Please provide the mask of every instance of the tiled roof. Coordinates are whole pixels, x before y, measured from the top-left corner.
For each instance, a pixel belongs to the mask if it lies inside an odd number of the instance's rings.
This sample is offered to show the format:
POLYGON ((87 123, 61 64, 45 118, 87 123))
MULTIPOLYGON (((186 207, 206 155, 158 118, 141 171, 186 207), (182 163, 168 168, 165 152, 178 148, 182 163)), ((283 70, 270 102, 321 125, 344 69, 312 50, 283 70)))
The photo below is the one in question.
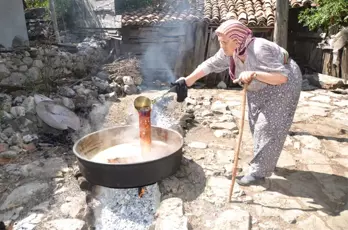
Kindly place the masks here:
POLYGON ((187 1, 181 0, 167 0, 159 7, 149 7, 130 12, 123 13, 122 18, 122 26, 139 25, 157 25, 165 23, 175 23, 179 21, 193 21, 203 19, 204 0, 191 0, 189 4, 187 4, 187 1))
MULTIPOLYGON (((127 12, 122 15, 122 26, 137 25, 157 25, 170 22, 174 23, 180 21, 190 21, 201 20, 203 19, 212 24, 216 24, 217 25, 228 19, 237 19, 249 26, 254 27, 273 27, 275 20, 275 12, 276 0, 187 0, 167 0, 159 7, 149 7, 130 12, 127 12), (187 2, 191 2, 188 5, 187 2)), ((311 0, 289 0, 290 7, 295 8, 313 4, 311 0)))

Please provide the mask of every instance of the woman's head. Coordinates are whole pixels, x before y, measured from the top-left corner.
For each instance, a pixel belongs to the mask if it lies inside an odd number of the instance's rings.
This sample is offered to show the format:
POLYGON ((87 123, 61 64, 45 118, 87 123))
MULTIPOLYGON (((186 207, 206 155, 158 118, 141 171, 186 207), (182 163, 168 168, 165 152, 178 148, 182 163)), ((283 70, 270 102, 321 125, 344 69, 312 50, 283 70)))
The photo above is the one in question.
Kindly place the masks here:
POLYGON ((238 56, 240 53, 244 53, 245 49, 248 44, 250 39, 252 36, 252 32, 249 28, 245 26, 240 22, 236 20, 231 19, 224 22, 217 28, 215 32, 217 34, 220 45, 220 46, 224 51, 227 56, 231 56, 233 55, 236 50, 238 56))

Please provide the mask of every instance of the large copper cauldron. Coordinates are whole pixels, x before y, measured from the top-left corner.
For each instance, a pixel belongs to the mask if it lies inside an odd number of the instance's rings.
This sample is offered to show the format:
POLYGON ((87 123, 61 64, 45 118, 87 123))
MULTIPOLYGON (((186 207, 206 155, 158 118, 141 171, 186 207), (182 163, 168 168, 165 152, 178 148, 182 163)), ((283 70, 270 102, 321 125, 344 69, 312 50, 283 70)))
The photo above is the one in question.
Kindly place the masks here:
POLYGON ((137 127, 129 126, 120 126, 106 129, 104 129, 87 135, 76 142, 73 148, 74 153, 78 160, 78 165, 83 176, 92 184, 113 188, 132 188, 146 186, 157 182, 174 174, 179 168, 181 163, 182 157, 183 137, 176 131, 159 127, 151 126, 151 137, 153 141, 162 141, 169 145, 172 152, 163 152, 163 157, 151 161, 132 163, 114 164, 94 162, 90 160, 92 156, 103 150, 107 149, 116 145, 127 143, 139 139, 137 127))

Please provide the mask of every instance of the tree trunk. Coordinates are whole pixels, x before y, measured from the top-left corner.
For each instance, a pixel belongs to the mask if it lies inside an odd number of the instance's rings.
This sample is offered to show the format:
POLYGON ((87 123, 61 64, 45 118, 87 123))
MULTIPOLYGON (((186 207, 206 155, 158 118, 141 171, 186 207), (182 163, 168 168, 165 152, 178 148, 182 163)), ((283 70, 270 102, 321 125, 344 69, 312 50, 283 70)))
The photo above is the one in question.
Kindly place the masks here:
POLYGON ((274 42, 278 44, 280 46, 286 49, 287 49, 288 29, 288 25, 289 5, 289 1, 287 0, 277 0, 276 3, 276 18, 274 32, 274 42))
POLYGON ((53 23, 53 27, 56 39, 56 42, 59 43, 60 43, 60 38, 58 26, 56 15, 55 8, 54 0, 49 0, 49 4, 51 19, 53 23))

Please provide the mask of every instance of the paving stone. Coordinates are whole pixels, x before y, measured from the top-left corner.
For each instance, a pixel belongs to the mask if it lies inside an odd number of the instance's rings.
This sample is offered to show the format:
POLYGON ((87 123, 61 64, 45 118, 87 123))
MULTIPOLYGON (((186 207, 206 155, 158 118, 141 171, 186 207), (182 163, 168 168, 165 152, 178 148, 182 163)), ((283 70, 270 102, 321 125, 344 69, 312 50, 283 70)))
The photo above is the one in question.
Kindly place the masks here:
POLYGON ((317 101, 323 103, 330 103, 331 99, 329 96, 317 95, 319 96, 316 96, 309 99, 312 101, 317 101))
POLYGON ((79 230, 88 229, 86 228, 86 224, 84 221, 77 219, 58 219, 47 222, 43 226, 43 228, 46 230, 79 230))
POLYGON ((314 215, 312 215, 305 220, 299 222, 298 224, 298 228, 300 229, 307 230, 311 229, 320 230, 326 230, 328 229, 326 225, 325 226, 325 222, 318 217, 314 215))
POLYGON ((48 189, 49 187, 47 183, 39 182, 29 182, 31 183, 24 184, 14 189, 7 197, 0 208, 0 210, 8 209, 9 208, 14 207, 25 204, 27 202, 32 199, 34 195, 40 192, 42 192, 48 189))
POLYGON ((22 175, 27 176, 41 178, 53 178, 57 176, 57 173, 59 173, 61 169, 67 167, 67 163, 61 158, 48 158, 50 159, 42 160, 38 160, 23 166, 21 168, 22 175))
POLYGON ((299 140, 304 148, 309 149, 320 150, 321 148, 321 141, 317 138, 313 136, 309 135, 297 135, 293 137, 298 140, 299 140))
POLYGON ((210 128, 213 129, 226 129, 232 131, 238 129, 238 128, 234 122, 223 122, 219 123, 214 123, 210 124, 210 128))
POLYGON ((293 157, 289 152, 283 150, 278 161, 277 166, 278 167, 292 167, 296 165, 296 162, 293 157))
POLYGON ((46 214, 38 213, 31 213, 31 214, 18 222, 14 224, 14 230, 34 230, 37 225, 44 219, 45 215, 46 214))
POLYGON ((214 136, 218 138, 230 138, 233 134, 231 131, 227 130, 215 130, 214 132, 214 136))
POLYGON ((300 161, 305 164, 329 164, 330 161, 329 158, 322 154, 321 154, 314 150, 304 149, 302 149, 299 157, 303 160, 300 161))
POLYGON ((203 149, 205 149, 209 146, 205 143, 201 142, 192 142, 187 145, 191 148, 203 149))
POLYGON ((214 224, 213 230, 229 229, 240 230, 246 230, 251 228, 251 217, 249 213, 249 212, 243 210, 237 207, 232 208, 234 209, 230 209, 225 211, 218 216, 214 224))
POLYGON ((348 225, 348 205, 346 205, 345 210, 341 212, 338 216, 329 216, 327 220, 327 224, 331 229, 336 230, 346 230, 348 225))
POLYGON ((219 114, 223 114, 226 110, 227 112, 228 106, 228 105, 220 101, 217 101, 213 103, 211 107, 211 109, 214 113, 219 114))

